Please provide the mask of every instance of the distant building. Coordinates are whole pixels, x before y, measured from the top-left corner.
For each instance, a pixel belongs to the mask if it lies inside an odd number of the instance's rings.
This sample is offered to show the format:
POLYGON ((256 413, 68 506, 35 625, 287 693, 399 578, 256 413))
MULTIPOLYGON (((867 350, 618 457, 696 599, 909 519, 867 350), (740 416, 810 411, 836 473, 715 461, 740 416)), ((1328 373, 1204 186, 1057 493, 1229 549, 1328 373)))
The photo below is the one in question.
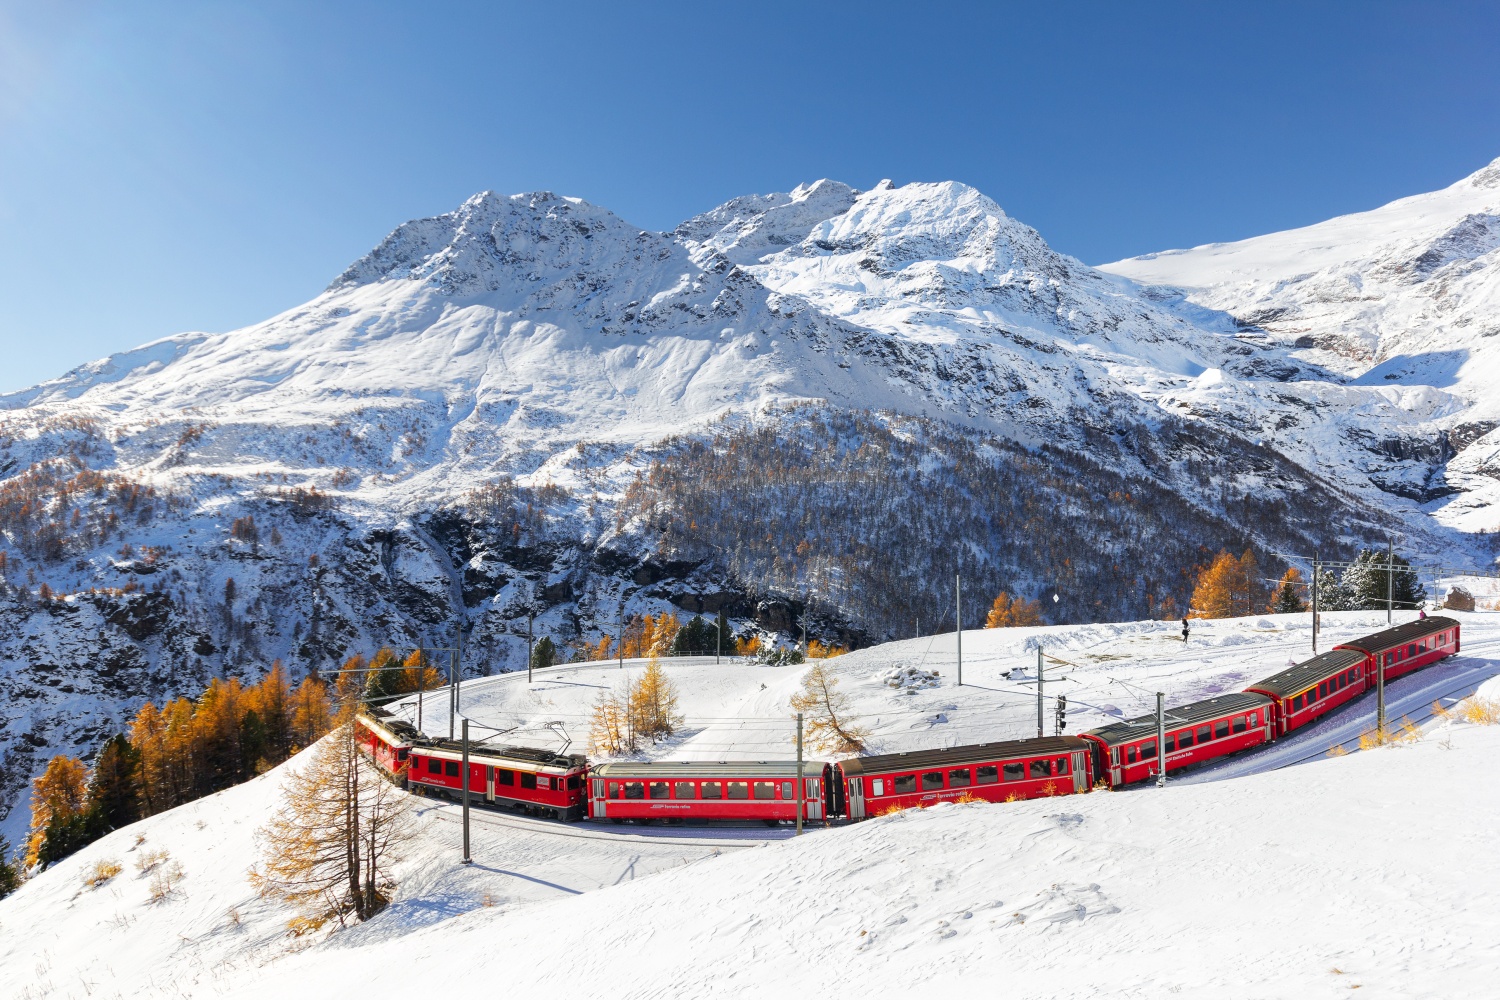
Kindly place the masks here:
POLYGON ((1455 585, 1449 592, 1444 603, 1445 609, 1469 612, 1473 612, 1475 608, 1475 599, 1467 589, 1455 585))

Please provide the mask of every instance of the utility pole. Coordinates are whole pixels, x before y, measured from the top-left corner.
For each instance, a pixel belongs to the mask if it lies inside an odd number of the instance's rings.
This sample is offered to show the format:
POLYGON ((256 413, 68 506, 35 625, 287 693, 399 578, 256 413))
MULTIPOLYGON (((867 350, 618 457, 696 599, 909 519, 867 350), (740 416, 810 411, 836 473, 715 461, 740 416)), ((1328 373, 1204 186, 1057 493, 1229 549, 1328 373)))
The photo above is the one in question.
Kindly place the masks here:
POLYGON ((1041 738, 1044 734, 1044 702, 1043 689, 1044 685, 1043 672, 1043 649, 1038 643, 1037 654, 1037 737, 1041 738))
POLYGON ((715 623, 716 635, 716 665, 721 664, 722 648, 722 631, 721 616, 716 615, 715 623))
POLYGON ((1392 626, 1393 608, 1393 569, 1394 547, 1394 539, 1391 535, 1388 540, 1388 557, 1387 568, 1388 598, 1387 602, 1388 606, 1388 627, 1392 626))
POLYGON ((528 685, 532 684, 533 676, 534 650, 534 622, 535 614, 534 610, 528 610, 528 685))
POLYGON ((454 739, 454 720, 457 715, 458 695, 454 651, 450 647, 448 651, 450 660, 449 679, 449 740, 454 739))
POLYGON ((416 728, 420 734, 422 731, 423 694, 425 690, 426 664, 425 653, 419 652, 418 656, 419 662, 419 685, 416 721, 416 728))
POLYGON ((1157 738, 1158 760, 1156 783, 1158 788, 1164 788, 1166 783, 1167 759, 1167 752, 1165 735, 1164 693, 1158 692, 1156 696, 1157 700, 1157 738))
POLYGON ((623 606, 623 598, 622 598, 619 611, 619 635, 617 645, 617 650, 619 661, 619 668, 623 670, 624 627, 623 606))
POLYGON ((797 723, 796 746, 797 751, 796 806, 796 830, 795 835, 800 836, 803 828, 804 798, 804 770, 803 747, 803 714, 799 712, 796 718, 797 723))
POLYGON ((1319 623, 1318 586, 1320 572, 1319 563, 1319 554, 1315 551, 1313 562, 1313 576, 1311 590, 1312 622, 1312 654, 1317 655, 1319 623))
POLYGON ((956 574, 955 581, 956 615, 957 667, 957 680, 958 686, 963 686, 962 673, 962 628, 961 605, 961 576, 956 574))
POLYGON ((1388 654, 1382 653, 1377 656, 1377 731, 1379 743, 1384 743, 1385 739, 1386 719, 1385 692, 1385 665, 1388 654))
POLYGON ((470 852, 470 777, 469 738, 469 721, 466 717, 462 722, 462 830, 463 864, 467 865, 472 863, 470 852))

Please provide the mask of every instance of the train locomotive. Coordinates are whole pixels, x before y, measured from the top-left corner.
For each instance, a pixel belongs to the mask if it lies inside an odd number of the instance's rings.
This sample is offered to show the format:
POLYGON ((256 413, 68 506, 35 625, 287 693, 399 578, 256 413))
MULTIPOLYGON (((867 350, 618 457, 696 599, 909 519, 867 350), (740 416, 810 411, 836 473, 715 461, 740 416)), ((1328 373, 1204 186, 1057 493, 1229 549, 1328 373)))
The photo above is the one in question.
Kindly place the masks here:
MULTIPOLYGON (((859 820, 891 811, 952 801, 1005 801, 1085 793, 1096 787, 1117 788, 1153 779, 1160 768, 1172 772, 1271 743, 1375 688, 1382 668, 1388 681, 1460 652, 1460 623, 1449 617, 1427 617, 1353 640, 1234 692, 1167 709, 1162 734, 1155 713, 1106 725, 1076 736, 1045 737, 865 756, 839 761, 803 760, 797 761, 678 761, 589 763, 585 756, 524 747, 469 746, 469 789, 472 802, 562 821, 761 821, 773 825, 792 821, 859 820)), ((368 707, 356 719, 361 747, 408 790, 457 798, 463 787, 463 747, 458 741, 426 737, 404 720, 381 708, 368 707)))

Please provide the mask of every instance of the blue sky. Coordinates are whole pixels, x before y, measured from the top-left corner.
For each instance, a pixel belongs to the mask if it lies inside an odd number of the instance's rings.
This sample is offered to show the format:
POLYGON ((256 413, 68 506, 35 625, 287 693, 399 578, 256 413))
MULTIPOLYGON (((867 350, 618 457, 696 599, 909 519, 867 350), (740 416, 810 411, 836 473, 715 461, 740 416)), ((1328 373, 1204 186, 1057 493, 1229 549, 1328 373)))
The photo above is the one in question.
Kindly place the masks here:
POLYGON ((979 187, 1060 249, 1094 264, 1158 249, 1234 239, 1308 223, 1448 184, 1500 155, 1500 6, 1479 4, 1277 3, 647 4, 20 3, 0 1, 0 391, 23 387, 94 358, 181 330, 231 330, 305 301, 402 220, 449 210, 474 191, 548 189, 589 199, 646 228, 664 228, 742 192, 783 190, 825 175, 864 187, 879 181, 958 179, 979 187))

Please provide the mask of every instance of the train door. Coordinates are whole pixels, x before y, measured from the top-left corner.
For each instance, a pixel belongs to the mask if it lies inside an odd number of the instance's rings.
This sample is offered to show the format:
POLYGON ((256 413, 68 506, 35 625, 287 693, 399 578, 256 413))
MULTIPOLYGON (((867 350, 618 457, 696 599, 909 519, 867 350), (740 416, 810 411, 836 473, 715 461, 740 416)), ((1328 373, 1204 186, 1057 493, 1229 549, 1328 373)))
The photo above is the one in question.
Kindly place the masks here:
POLYGON ((1079 750, 1071 754, 1073 777, 1074 793, 1088 792, 1088 783, 1087 750, 1079 750))
POLYGON ((845 779, 846 791, 847 816, 851 819, 862 819, 866 816, 863 780, 860 776, 845 779))
POLYGON ((606 814, 605 779, 601 777, 594 777, 590 779, 591 789, 591 801, 590 815, 603 818, 606 814))
POLYGON ((485 769, 486 780, 485 787, 485 798, 487 802, 493 803, 495 784, 494 767, 486 766, 485 769))
POLYGON ((822 819, 824 815, 823 806, 823 794, 821 788, 821 779, 816 777, 805 777, 803 790, 804 808, 804 817, 809 820, 822 819))
POLYGON ((1123 769, 1120 765, 1120 748, 1116 746, 1109 748, 1110 782, 1112 787, 1116 787, 1120 786, 1124 783, 1123 776, 1123 769))

